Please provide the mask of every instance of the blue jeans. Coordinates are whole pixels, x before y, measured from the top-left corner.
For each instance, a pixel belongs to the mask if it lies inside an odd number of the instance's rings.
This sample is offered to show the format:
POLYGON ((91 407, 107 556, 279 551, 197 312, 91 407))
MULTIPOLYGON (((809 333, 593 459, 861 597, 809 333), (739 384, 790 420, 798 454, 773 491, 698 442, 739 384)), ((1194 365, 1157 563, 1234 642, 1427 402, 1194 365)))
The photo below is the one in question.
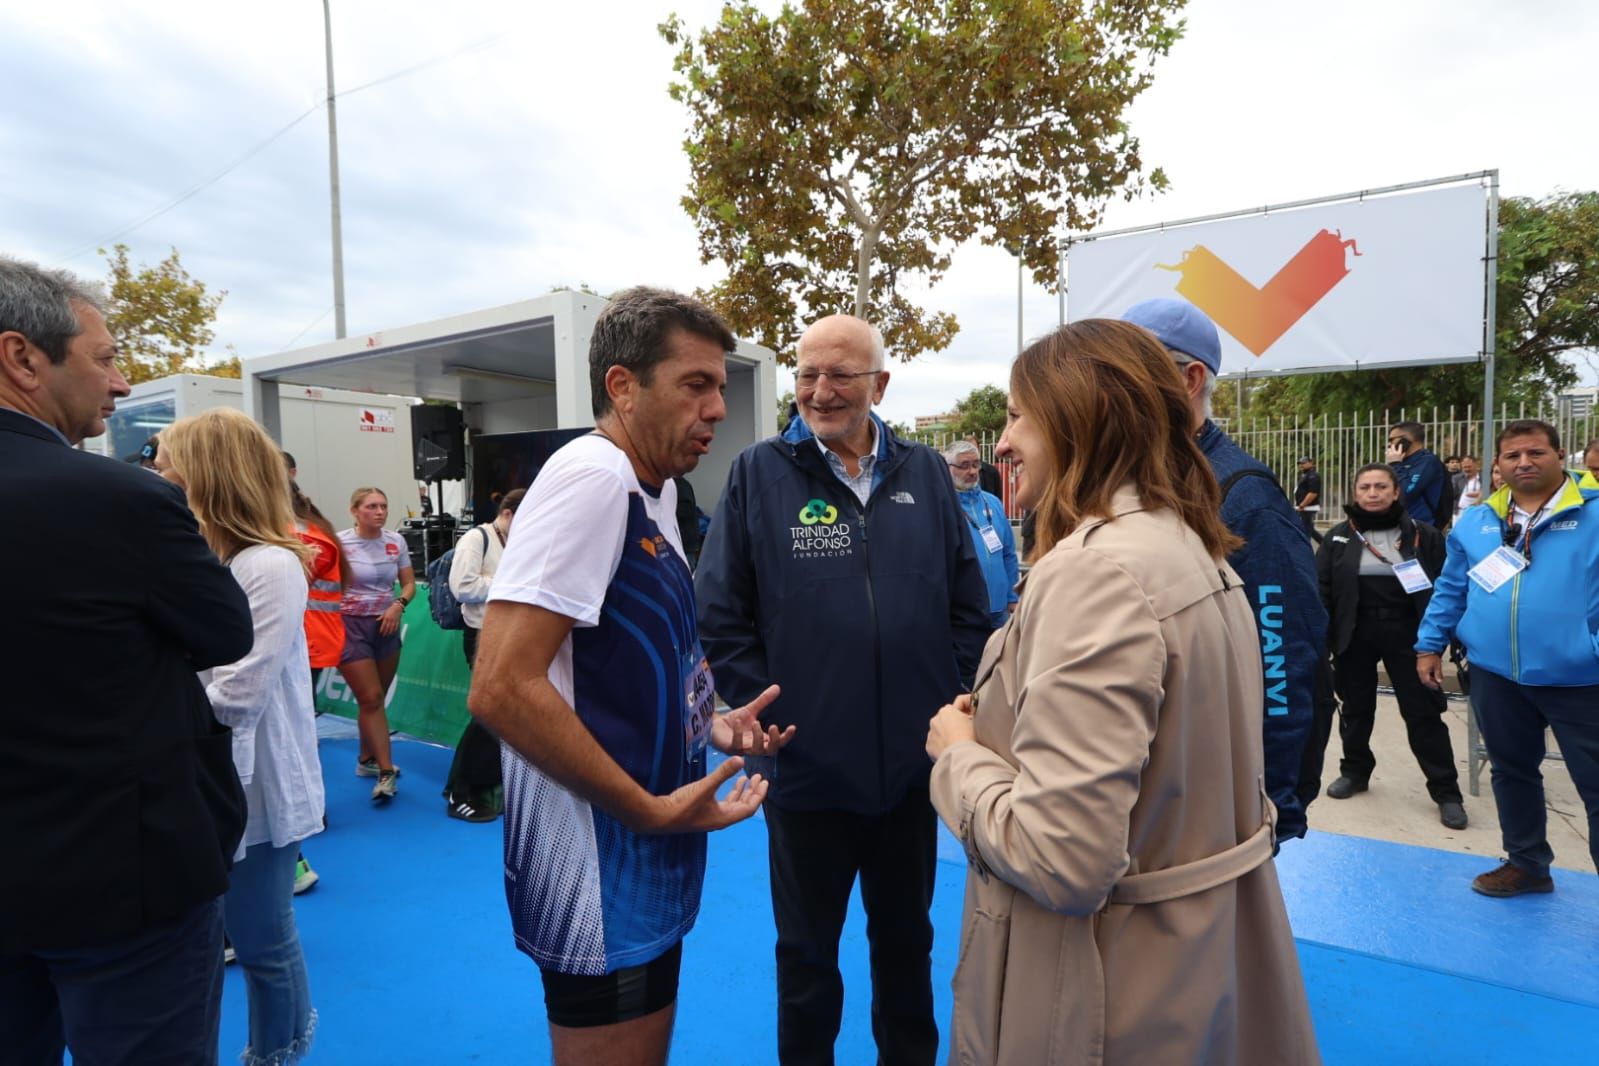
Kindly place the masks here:
POLYGON ((244 974, 248 993, 249 1043, 242 1057, 246 1066, 273 1066, 293 1062, 310 1050, 317 1016, 311 1006, 306 970, 291 903, 298 849, 295 843, 278 849, 264 843, 250 846, 244 858, 235 863, 224 902, 225 928, 244 974))
POLYGON ((186 1066, 217 1063, 222 977, 222 920, 220 899, 197 906, 176 924, 112 943, 83 948, 37 951, 22 957, 0 957, 0 1059, 15 1066, 59 1066, 68 1047, 77 1066, 110 1066, 135 1063, 186 1066))
POLYGON ((1546 877, 1554 854, 1547 840, 1542 768, 1545 752, 1545 725, 1553 731, 1572 780, 1586 809, 1591 857, 1599 870, 1599 686, 1559 687, 1522 685, 1476 666, 1470 671, 1471 697, 1491 763, 1491 782, 1501 824, 1503 845, 1510 863, 1534 876, 1546 877))

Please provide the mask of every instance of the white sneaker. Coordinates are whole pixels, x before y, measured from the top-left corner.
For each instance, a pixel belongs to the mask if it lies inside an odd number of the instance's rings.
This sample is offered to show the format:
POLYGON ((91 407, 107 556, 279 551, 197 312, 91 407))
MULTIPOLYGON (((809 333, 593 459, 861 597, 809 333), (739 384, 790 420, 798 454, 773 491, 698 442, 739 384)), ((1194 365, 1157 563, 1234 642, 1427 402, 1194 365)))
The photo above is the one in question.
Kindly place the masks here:
POLYGON ((398 770, 384 770, 379 773, 377 781, 372 790, 371 797, 374 803, 383 804, 397 795, 398 770))

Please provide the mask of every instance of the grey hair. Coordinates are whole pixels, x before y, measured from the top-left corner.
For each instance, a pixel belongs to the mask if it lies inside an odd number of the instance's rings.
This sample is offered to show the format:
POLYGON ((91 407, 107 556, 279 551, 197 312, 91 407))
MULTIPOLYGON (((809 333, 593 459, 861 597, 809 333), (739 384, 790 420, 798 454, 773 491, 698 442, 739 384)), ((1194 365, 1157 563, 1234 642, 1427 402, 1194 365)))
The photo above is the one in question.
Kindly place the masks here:
POLYGON ((0 255, 0 332, 18 332, 46 354, 51 364, 60 364, 66 359, 69 342, 83 331, 74 303, 83 303, 104 314, 104 292, 97 284, 85 282, 67 271, 42 269, 35 264, 0 255))
POLYGON ((978 455, 981 459, 981 452, 977 445, 965 440, 958 440, 948 446, 942 453, 947 462, 952 462, 960 456, 969 452, 978 455))
POLYGON ((718 344, 727 354, 736 350, 736 340, 723 320, 710 307, 692 297, 664 289, 639 286, 617 293, 599 314, 591 335, 589 353, 591 408, 596 420, 611 411, 611 401, 605 387, 606 372, 615 365, 630 370, 645 387, 651 384, 655 367, 669 356, 668 340, 673 331, 680 329, 718 344))
MULTIPOLYGON (((1217 384, 1217 374, 1207 366, 1201 363, 1204 367, 1205 377, 1204 384, 1201 391, 1201 398, 1204 416, 1208 419, 1213 416, 1213 399, 1217 384)), ((1200 361, 1175 350, 1168 349, 1174 360, 1180 368, 1200 361)))
MULTIPOLYGON (((886 348, 882 332, 879 328, 868 322, 864 322, 870 331, 871 341, 870 364, 869 369, 873 371, 880 371, 884 369, 886 364, 886 348)), ((795 353, 796 359, 802 354, 804 339, 803 333, 796 344, 795 353)))

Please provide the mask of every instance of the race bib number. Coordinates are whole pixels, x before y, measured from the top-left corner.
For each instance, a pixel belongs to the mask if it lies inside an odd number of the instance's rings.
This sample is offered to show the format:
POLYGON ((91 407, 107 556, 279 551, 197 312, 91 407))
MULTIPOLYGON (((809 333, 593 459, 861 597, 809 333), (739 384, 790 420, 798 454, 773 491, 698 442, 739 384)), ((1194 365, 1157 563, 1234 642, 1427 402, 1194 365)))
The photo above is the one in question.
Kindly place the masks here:
POLYGON ((683 659, 683 676, 685 680, 685 701, 683 709, 684 749, 687 760, 693 761, 705 750, 713 719, 715 698, 713 678, 707 661, 696 644, 693 653, 683 659))
POLYGON ((1395 564, 1393 568, 1394 575, 1398 578, 1407 593, 1418 593, 1432 588, 1433 584, 1426 574, 1420 562, 1413 559, 1395 564))
POLYGON ((1493 593, 1527 566, 1527 560, 1513 548, 1501 546, 1470 570, 1467 575, 1486 592, 1493 593))

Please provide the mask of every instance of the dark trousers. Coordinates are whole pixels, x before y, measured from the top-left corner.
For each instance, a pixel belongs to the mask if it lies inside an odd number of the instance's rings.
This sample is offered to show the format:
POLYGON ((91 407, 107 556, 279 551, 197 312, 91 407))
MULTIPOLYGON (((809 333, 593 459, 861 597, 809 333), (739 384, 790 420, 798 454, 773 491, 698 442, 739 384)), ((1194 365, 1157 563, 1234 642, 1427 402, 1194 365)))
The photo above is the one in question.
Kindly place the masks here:
POLYGON ((70 1048, 75 1062, 90 1066, 146 1065, 189 1066, 217 1063, 223 964, 222 904, 219 898, 200 905, 174 925, 109 944, 73 949, 41 950, 22 957, 0 957, 0 1060, 11 1066, 59 1066, 64 1048, 70 1048))
POLYGON ((1303 528, 1307 536, 1318 544, 1322 542, 1322 536, 1317 530, 1315 526, 1316 519, 1319 512, 1300 511, 1299 514, 1303 528))
POLYGON ((853 885, 858 873, 867 923, 872 982, 872 1027, 881 1066, 932 1066, 940 1040, 933 1014, 930 954, 934 937, 929 911, 933 896, 936 855, 936 819, 924 783, 884 815, 862 815, 839 811, 793 811, 766 804, 773 909, 777 929, 778 1053, 783 1066, 830 1066, 841 1019, 844 985, 837 965, 839 941, 853 885))
POLYGON ((1471 671, 1473 704, 1491 763, 1491 781, 1506 854, 1514 865, 1536 876, 1547 876, 1553 853, 1546 836, 1546 810, 1541 767, 1545 753, 1545 727, 1552 729, 1571 777, 1586 809, 1590 855, 1599 870, 1599 686, 1559 687, 1521 685, 1474 665, 1471 671))
POLYGON ((1407 733, 1410 748, 1426 779, 1429 794, 1435 803, 1462 801, 1450 737, 1442 717, 1447 701, 1443 693, 1424 686, 1417 676, 1414 646, 1418 621, 1412 610, 1396 609, 1377 615, 1362 613, 1358 618, 1349 647, 1335 659, 1335 682, 1342 705, 1339 730, 1343 749, 1340 772, 1355 781, 1367 781, 1377 765, 1369 743, 1375 719, 1377 664, 1382 662, 1393 685, 1407 733))
POLYGON ((1320 795, 1326 748, 1337 716, 1337 704, 1333 671, 1330 657, 1323 655, 1318 661, 1314 677, 1312 726, 1302 750, 1300 773, 1296 790, 1302 809, 1307 812, 1313 801, 1320 795))
MULTIPOLYGON (((501 782, 500 744, 495 735, 471 718, 458 743, 446 783, 446 797, 469 800, 486 805, 501 782)), ((474 663, 480 631, 469 626, 463 630, 463 650, 469 669, 474 663)))

